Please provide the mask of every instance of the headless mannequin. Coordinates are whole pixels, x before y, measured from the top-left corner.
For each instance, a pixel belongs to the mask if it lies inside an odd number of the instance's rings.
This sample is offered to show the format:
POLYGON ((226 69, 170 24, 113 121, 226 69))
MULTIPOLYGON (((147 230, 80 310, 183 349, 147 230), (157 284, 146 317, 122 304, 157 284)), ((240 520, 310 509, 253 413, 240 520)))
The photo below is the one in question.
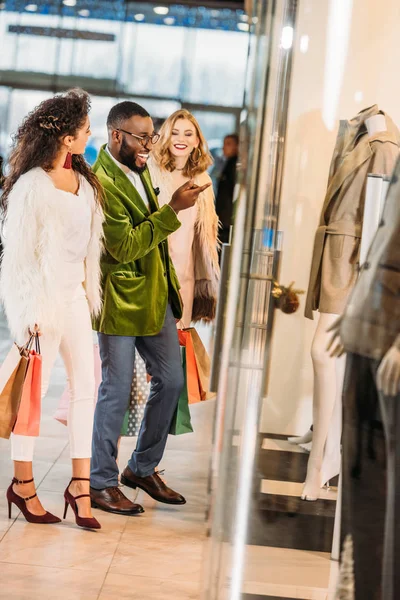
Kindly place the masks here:
MULTIPOLYGON (((342 422, 342 404, 341 400, 345 366, 345 357, 332 357, 328 351, 331 335, 328 331, 337 319, 338 315, 326 313, 320 313, 319 320, 312 344, 311 352, 314 374, 313 415, 313 424, 312 447, 308 463, 306 479, 301 497, 303 500, 314 501, 319 498, 321 487, 340 472, 340 446, 342 422)), ((369 137, 387 129, 384 115, 375 115, 365 121, 369 137)))
POLYGON ((369 137, 371 137, 377 133, 388 130, 387 129, 385 117, 382 113, 371 117, 365 121, 369 137))
POLYGON ((339 315, 328 313, 320 313, 319 319, 312 345, 311 352, 314 376, 313 413, 313 431, 312 446, 307 469, 307 475, 302 494, 302 500, 314 501, 318 499, 320 494, 320 488, 328 481, 339 473, 340 463, 341 413, 341 397, 345 366, 345 357, 335 358, 331 357, 327 349, 331 335, 327 332, 337 319, 339 315))

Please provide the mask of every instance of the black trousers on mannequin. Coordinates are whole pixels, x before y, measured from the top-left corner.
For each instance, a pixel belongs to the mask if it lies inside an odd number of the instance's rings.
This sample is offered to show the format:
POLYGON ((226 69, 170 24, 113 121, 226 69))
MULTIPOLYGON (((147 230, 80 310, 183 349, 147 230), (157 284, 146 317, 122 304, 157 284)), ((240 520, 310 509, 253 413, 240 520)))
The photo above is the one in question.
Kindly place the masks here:
POLYGON ((353 545, 355 588, 355 600, 395 600, 400 597, 400 394, 396 397, 386 397, 377 391, 376 376, 379 362, 353 354, 348 354, 343 397, 343 488, 342 511, 342 539, 351 534, 353 545))

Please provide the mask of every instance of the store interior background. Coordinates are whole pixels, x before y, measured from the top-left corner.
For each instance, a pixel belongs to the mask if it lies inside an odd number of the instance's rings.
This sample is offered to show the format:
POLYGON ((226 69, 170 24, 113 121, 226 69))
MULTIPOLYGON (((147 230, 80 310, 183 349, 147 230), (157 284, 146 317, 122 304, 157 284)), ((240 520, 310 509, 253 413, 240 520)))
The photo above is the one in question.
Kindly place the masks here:
MULTIPOLYGON (((93 101, 91 120, 93 134, 86 156, 91 163, 106 136, 105 121, 108 111, 115 102, 128 98, 143 104, 154 117, 163 119, 182 106, 192 111, 198 119, 215 157, 220 157, 224 134, 238 130, 245 86, 249 38, 248 18, 243 9, 163 6, 169 13, 158 14, 160 7, 151 3, 117 1, 75 0, 30 3, 9 0, 0 3, 0 153, 7 156, 11 134, 27 112, 55 91, 78 84, 91 93, 93 101), (78 39, 81 31, 108 35, 109 41, 78 39), (61 28, 71 31, 71 39, 54 38, 46 28, 61 28), (41 35, 29 35, 29 27, 41 28, 41 35)), ((396 49, 396 19, 400 15, 396 0, 368 3, 368 11, 363 0, 341 0, 337 2, 302 0, 299 4, 293 47, 293 60, 279 225, 285 239, 280 268, 281 282, 288 283, 294 280, 298 288, 307 289, 313 241, 326 188, 327 175, 339 119, 348 119, 364 108, 376 103, 391 116, 396 123, 400 123, 400 109, 394 89, 398 53, 396 49), (384 36, 373 27, 380 20, 384 17, 384 36)), ((313 380, 310 349, 316 323, 303 318, 302 307, 296 314, 288 316, 276 311, 272 341, 268 395, 263 404, 260 431, 283 434, 302 434, 311 425, 313 380), (283 356, 287 369, 280 369, 283 356)), ((261 188, 268 170, 260 169, 261 188)), ((261 211, 257 218, 261 228, 263 215, 261 211)))
MULTIPOLYGON (((110 107, 121 99, 131 99, 144 105, 156 117, 162 119, 183 105, 198 118, 214 156, 220 156, 223 136, 239 129, 246 81, 254 75, 247 67, 249 43, 268 46, 269 40, 256 32, 261 23, 248 18, 242 3, 219 2, 219 8, 134 2, 87 0, 58 0, 32 3, 9 0, 0 3, 0 153, 7 155, 11 134, 28 110, 55 91, 78 85, 90 91, 94 103, 91 116, 93 134, 87 156, 90 163, 106 137, 105 120, 110 107), (49 27, 70 30, 70 40, 51 36, 49 27), (32 35, 31 27, 41 28, 32 35)), ((283 232, 279 282, 307 290, 313 242, 326 189, 329 166, 340 119, 350 119, 361 110, 376 103, 400 126, 400 107, 397 94, 397 66, 399 62, 398 29, 400 14, 399 0, 270 0, 247 1, 253 16, 261 5, 269 7, 258 12, 271 18, 271 5, 275 5, 273 43, 267 63, 271 87, 279 76, 281 52, 292 53, 286 133, 282 143, 284 157, 277 229, 283 232), (296 5, 296 25, 290 30, 285 22, 283 6, 296 5)), ((286 464, 288 445, 284 445, 284 436, 305 433, 312 423, 313 374, 310 351, 316 323, 303 317, 304 295, 298 312, 289 316, 275 310, 269 352, 267 395, 259 403, 262 409, 257 428, 262 437, 262 471, 251 473, 261 490, 249 519, 258 518, 245 529, 243 560, 243 588, 251 598, 265 596, 333 600, 335 574, 330 557, 334 509, 325 498, 311 507, 299 500, 307 456, 292 452, 290 466, 286 464), (267 461, 277 466, 272 476, 267 461), (275 464, 271 454, 280 455, 275 464)), ((266 199, 270 182, 271 137, 262 140, 255 230, 265 227, 266 199)), ((246 423, 247 399, 245 395, 238 402, 233 438, 239 450, 246 423)), ((277 98, 269 92, 263 118, 273 124, 277 98)), ((221 570, 229 581, 232 574, 227 567, 221 570)), ((233 469, 230 473, 234 487, 238 473, 233 469)), ((254 167, 242 162, 242 169, 254 167)), ((239 267, 231 264, 231 274, 239 267)), ((222 593, 211 598, 226 598, 222 593)))
POLYGON ((155 118, 164 119, 180 107, 188 108, 198 119, 215 157, 220 155, 224 135, 237 131, 243 98, 247 56, 249 26, 242 2, 215 3, 216 8, 196 6, 134 2, 122 0, 53 0, 42 2, 8 0, 0 3, 0 152, 7 154, 11 134, 28 111, 54 92, 78 85, 90 92, 93 102, 91 121, 93 135, 87 151, 87 159, 92 162, 106 135, 105 120, 111 106, 122 99, 130 99, 144 105, 155 118))

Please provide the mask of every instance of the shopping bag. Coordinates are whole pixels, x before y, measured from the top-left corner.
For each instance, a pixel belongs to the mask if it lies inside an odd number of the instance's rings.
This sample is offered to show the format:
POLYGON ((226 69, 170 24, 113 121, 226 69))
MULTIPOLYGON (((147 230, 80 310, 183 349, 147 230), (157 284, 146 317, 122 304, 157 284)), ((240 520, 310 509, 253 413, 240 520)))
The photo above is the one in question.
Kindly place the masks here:
POLYGON ((188 328, 187 330, 191 335, 197 368, 200 388, 201 400, 208 400, 216 395, 209 392, 209 384, 211 368, 211 362, 203 343, 196 329, 194 328, 188 328))
POLYGON ((178 435, 193 432, 193 428, 191 424, 191 418, 188 398, 187 377, 186 375, 187 371, 186 367, 187 367, 186 361, 187 351, 185 347, 181 347, 182 365, 184 373, 185 384, 180 395, 175 413, 171 425, 169 433, 172 435, 178 435))
POLYGON ((20 349, 15 343, 3 363, 0 369, 0 437, 7 439, 9 438, 16 421, 21 399, 23 386, 27 370, 29 360, 28 351, 24 352, 24 348, 20 349))
POLYGON ((136 351, 135 356, 135 361, 134 372, 131 390, 131 394, 129 406, 125 416, 121 432, 121 436, 133 437, 138 435, 143 417, 145 408, 150 390, 150 382, 151 378, 148 376, 145 363, 141 356, 136 351))
POLYGON ((178 335, 180 346, 185 348, 185 374, 187 385, 188 400, 189 404, 196 403, 201 401, 201 395, 199 377, 192 339, 190 331, 186 329, 178 330, 178 335))
POLYGON ((41 402, 42 358, 40 352, 39 339, 36 335, 36 350, 31 350, 29 354, 28 366, 25 379, 23 385, 21 399, 16 421, 12 432, 17 435, 32 436, 39 437, 41 410, 41 402))
MULTIPOLYGON (((68 425, 68 413, 70 398, 70 391, 67 385, 60 399, 59 404, 53 418, 58 421, 64 425, 68 425)), ((94 343, 94 363, 95 385, 95 404, 97 401, 98 391, 101 381, 102 377, 101 370, 101 361, 99 349, 99 345, 94 343)))

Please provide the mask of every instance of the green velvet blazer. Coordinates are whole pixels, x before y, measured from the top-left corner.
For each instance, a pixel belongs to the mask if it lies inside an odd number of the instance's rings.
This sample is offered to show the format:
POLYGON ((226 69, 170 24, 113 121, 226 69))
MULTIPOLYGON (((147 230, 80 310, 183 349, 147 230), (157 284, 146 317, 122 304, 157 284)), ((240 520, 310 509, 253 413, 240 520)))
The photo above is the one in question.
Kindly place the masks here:
POLYGON ((180 227, 180 222, 170 205, 159 207, 148 169, 141 176, 147 193, 150 210, 126 175, 116 164, 103 146, 93 168, 103 187, 105 195, 104 245, 105 249, 101 259, 103 305, 101 313, 93 322, 93 327, 96 331, 110 335, 137 336, 148 336, 158 334, 163 327, 168 302, 170 302, 175 318, 180 319, 182 315, 182 305, 179 292, 179 283, 168 250, 168 236, 180 227))

